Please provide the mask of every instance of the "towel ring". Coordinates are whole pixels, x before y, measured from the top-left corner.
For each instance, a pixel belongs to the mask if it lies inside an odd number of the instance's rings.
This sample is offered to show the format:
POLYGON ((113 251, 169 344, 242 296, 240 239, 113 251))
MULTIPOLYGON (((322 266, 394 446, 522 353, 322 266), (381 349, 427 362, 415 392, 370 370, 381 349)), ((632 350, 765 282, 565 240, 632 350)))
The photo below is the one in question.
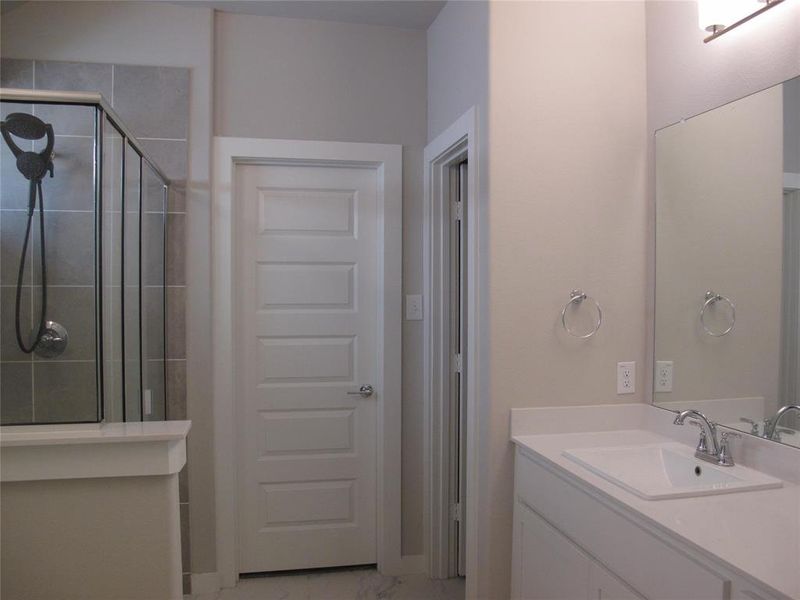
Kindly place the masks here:
POLYGON ((700 322, 706 334, 715 337, 721 337, 727 335, 733 330, 736 320, 736 311, 734 303, 728 298, 718 294, 710 290, 705 293, 705 301, 700 311, 700 322), (715 332, 706 325, 705 318, 706 309, 719 301, 723 301, 729 305, 731 312, 731 321, 728 328, 721 332, 715 332))
POLYGON ((593 298, 588 297, 581 289, 575 289, 570 294, 570 300, 564 306, 561 312, 561 320, 564 330, 571 336, 582 339, 587 339, 595 335, 599 329, 602 323, 602 310, 598 302, 593 298), (566 313, 569 307, 574 304, 578 305, 587 299, 591 300, 595 305, 597 312, 597 319, 594 327, 588 334, 581 334, 577 333, 568 326, 566 320, 566 313))

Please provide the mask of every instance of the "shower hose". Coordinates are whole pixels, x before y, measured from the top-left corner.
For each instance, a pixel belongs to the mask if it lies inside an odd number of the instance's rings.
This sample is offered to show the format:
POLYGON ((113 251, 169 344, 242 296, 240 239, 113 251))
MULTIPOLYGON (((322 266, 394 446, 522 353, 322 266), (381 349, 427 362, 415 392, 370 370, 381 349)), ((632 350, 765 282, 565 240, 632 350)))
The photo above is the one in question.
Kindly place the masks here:
POLYGON ((20 259, 17 280, 15 304, 15 328, 18 345, 21 351, 27 354, 32 353, 38 346, 46 330, 47 290, 47 273, 45 251, 44 202, 41 179, 31 179, 29 189, 29 201, 27 215, 27 224, 20 259), (40 259, 41 263, 41 302, 39 322, 35 338, 30 346, 26 345, 21 332, 21 298, 26 258, 33 222, 33 216, 35 211, 37 195, 39 200, 40 259))

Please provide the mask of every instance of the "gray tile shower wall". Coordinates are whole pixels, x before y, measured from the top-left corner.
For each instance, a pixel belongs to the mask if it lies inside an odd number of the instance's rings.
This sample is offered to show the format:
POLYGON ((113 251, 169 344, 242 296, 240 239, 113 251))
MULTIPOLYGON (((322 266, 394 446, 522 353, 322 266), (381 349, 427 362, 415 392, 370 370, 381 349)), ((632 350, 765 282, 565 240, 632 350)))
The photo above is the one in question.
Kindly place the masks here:
MULTIPOLYGON (((69 350, 58 359, 45 361, 25 355, 16 348, 13 316, 17 269, 26 213, 27 185, 18 179, 13 159, 4 147, 0 162, 3 193, 0 204, 0 409, 3 422, 29 423, 33 418, 63 419, 65 408, 83 413, 93 407, 81 405, 81 398, 93 398, 94 374, 94 343, 93 246, 75 241, 94 239, 92 161, 93 110, 85 107, 38 107, 35 114, 53 125, 58 140, 55 164, 57 179, 44 181, 48 251, 48 280, 52 305, 71 334, 69 350)), ((100 91, 172 182, 167 214, 167 321, 166 418, 186 419, 185 292, 185 186, 188 173, 189 69, 179 68, 31 60, 4 58, 0 60, 0 87, 78 91, 100 91)), ((180 475, 181 528, 185 587, 188 594, 189 545, 187 465, 180 475)), ((22 290, 22 306, 35 308, 31 286, 39 282, 40 274, 34 269, 34 281, 28 280, 22 290)), ((2 116, 14 111, 31 112, 31 106, 2 106, 2 116)), ((145 205, 144 210, 158 211, 162 207, 145 205)), ((32 309, 26 319, 34 319, 32 309)))

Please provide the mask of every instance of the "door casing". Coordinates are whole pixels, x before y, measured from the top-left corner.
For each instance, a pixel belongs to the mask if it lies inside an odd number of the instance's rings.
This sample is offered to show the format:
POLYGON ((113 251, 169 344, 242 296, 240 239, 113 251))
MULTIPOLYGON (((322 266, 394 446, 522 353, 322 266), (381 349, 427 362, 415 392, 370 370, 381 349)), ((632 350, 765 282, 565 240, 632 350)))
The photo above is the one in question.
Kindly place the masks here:
POLYGON ((236 196, 234 170, 240 164, 279 165, 338 165, 376 169, 378 177, 378 247, 383 249, 378 271, 378 374, 376 382, 378 411, 377 424, 377 546, 378 568, 385 575, 419 571, 419 557, 403 557, 401 550, 401 356, 402 264, 402 147, 398 145, 215 137, 213 158, 212 237, 212 322, 214 453, 217 569, 222 587, 234 587, 238 581, 237 498, 237 448, 236 443, 237 411, 233 342, 234 304, 233 289, 234 257, 232 213, 236 196))
POLYGON ((424 153, 425 200, 424 243, 424 344, 425 442, 425 499, 424 524, 428 572, 432 578, 448 578, 450 559, 449 536, 450 512, 447 474, 449 470, 447 388, 441 383, 446 380, 450 361, 448 341, 449 297, 440 282, 448 276, 450 266, 443 246, 447 243, 446 228, 450 226, 447 183, 451 167, 466 157, 468 164, 466 211, 466 337, 464 341, 464 369, 466 373, 466 512, 466 548, 467 598, 475 586, 477 566, 478 448, 478 378, 479 352, 478 239, 480 211, 477 204, 478 166, 476 127, 477 111, 472 107, 426 147, 424 153))

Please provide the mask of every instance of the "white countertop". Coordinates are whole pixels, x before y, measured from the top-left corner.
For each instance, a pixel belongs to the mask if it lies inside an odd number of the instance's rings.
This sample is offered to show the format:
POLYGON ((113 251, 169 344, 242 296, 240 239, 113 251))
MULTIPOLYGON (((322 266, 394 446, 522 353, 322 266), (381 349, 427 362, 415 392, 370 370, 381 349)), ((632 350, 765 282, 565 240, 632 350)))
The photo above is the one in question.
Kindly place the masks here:
POLYGON ((0 447, 86 444, 109 443, 128 443, 179 440, 186 437, 191 427, 191 421, 154 421, 148 422, 81 424, 0 426, 0 447))
POLYGON ((562 455, 563 450, 585 447, 603 447, 634 444, 671 443, 675 440, 644 429, 554 434, 512 435, 512 441, 533 457, 555 466, 562 474, 595 488, 603 496, 644 518, 655 526, 712 558, 723 562, 732 570, 790 598, 800 599, 800 485, 785 480, 783 488, 699 497, 658 500, 645 500, 596 475, 562 455))
POLYGON ((0 427, 0 481, 7 482, 114 477, 177 475, 186 462, 186 438, 191 426, 191 421, 154 422, 12 426, 0 427))

